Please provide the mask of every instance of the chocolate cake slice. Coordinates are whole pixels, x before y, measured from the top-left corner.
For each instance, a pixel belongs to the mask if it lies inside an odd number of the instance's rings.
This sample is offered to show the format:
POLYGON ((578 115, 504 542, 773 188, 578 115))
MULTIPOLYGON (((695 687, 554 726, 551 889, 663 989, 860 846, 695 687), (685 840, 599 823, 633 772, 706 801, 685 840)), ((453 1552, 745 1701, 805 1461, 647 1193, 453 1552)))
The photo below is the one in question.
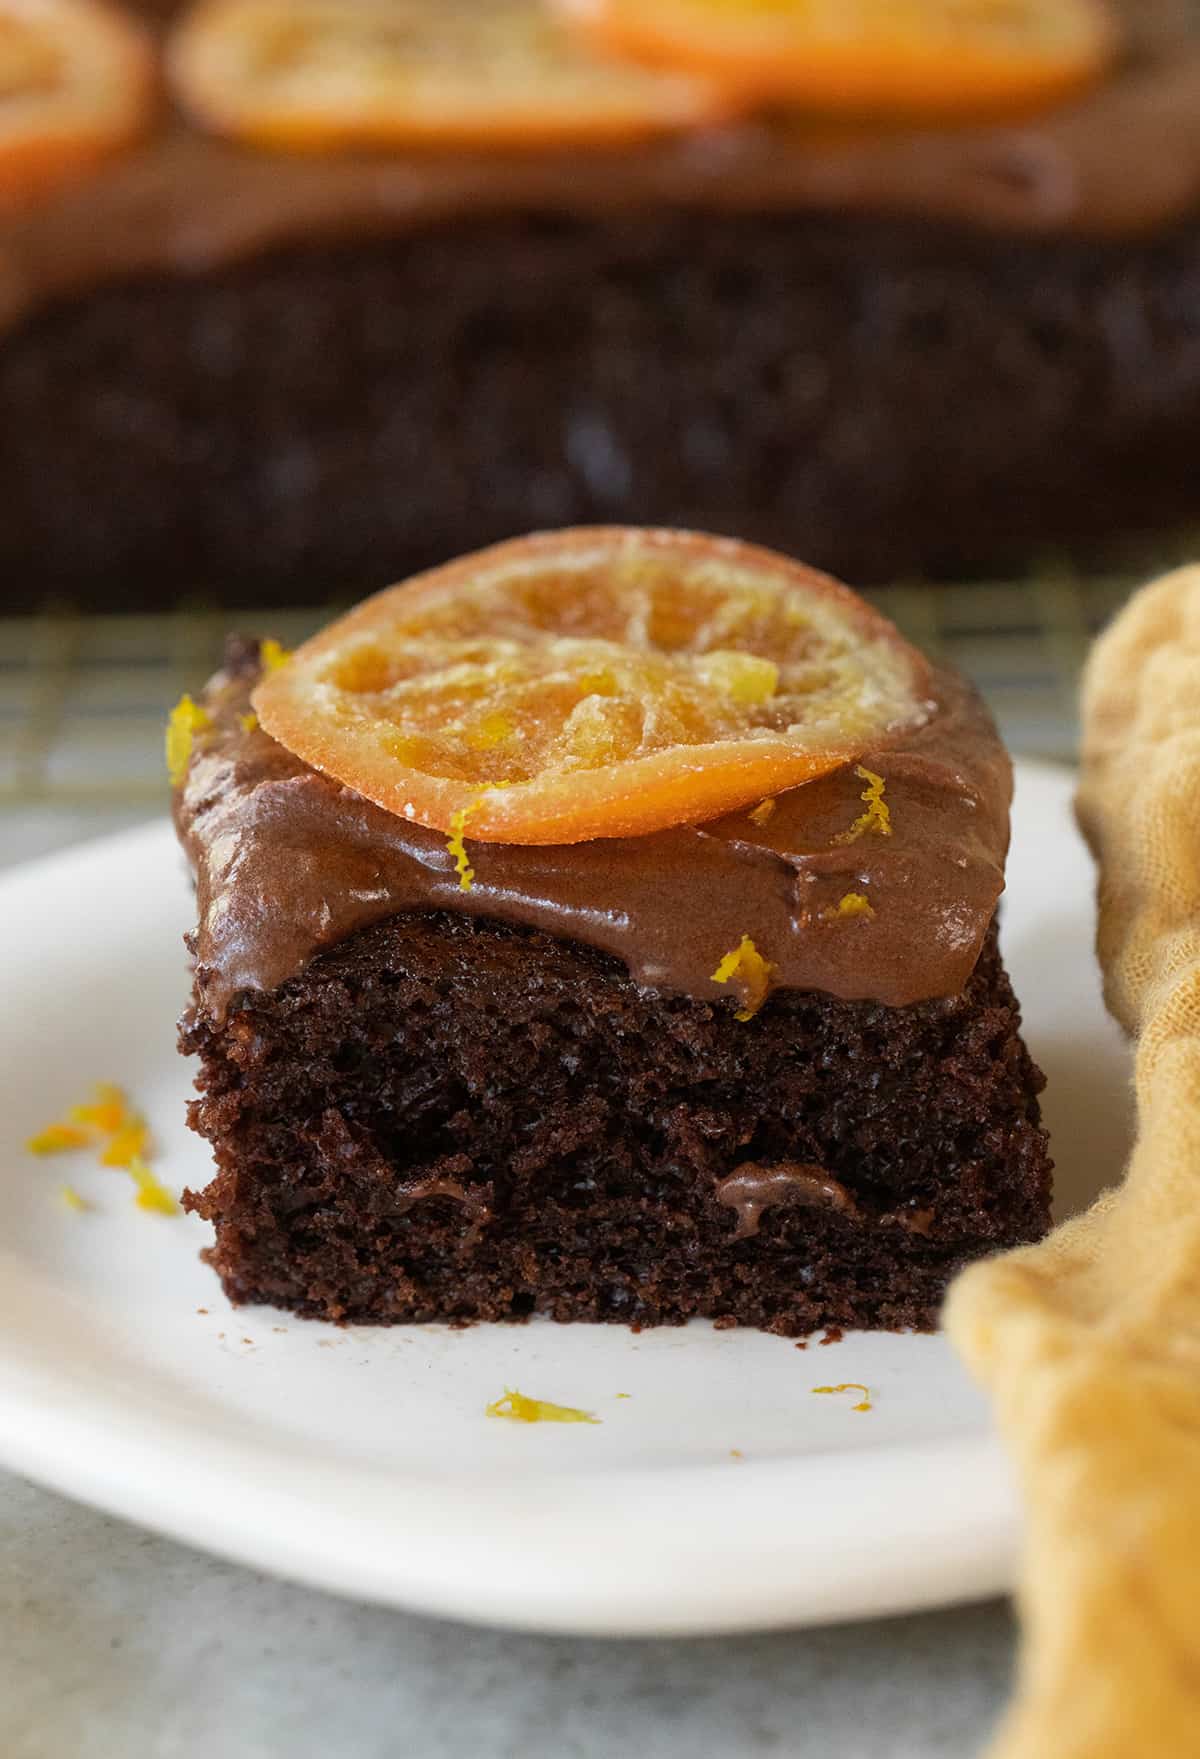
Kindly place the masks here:
POLYGON ((1050 1165, 1036 1097, 1043 1082, 1020 1037, 1020 1016, 996 944, 996 913, 1008 836, 1010 767, 985 709, 967 684, 948 670, 934 673, 935 713, 918 729, 775 800, 771 811, 562 846, 476 845, 470 891, 445 836, 370 802, 294 757, 255 723, 249 699, 261 673, 258 645, 236 641, 204 696, 175 814, 199 883, 194 992, 180 1047, 201 1060, 190 1122, 214 1147, 216 1178, 184 1201, 217 1229, 211 1260, 232 1300, 267 1302, 323 1318, 383 1322, 551 1317, 658 1325, 700 1316, 795 1335, 824 1326, 930 1327, 948 1279, 969 1258, 1039 1236, 1048 1222, 1050 1165), (773 992, 751 1018, 717 987, 714 967, 749 922, 775 959, 773 992), (865 797, 886 787, 888 835, 856 835, 865 797))

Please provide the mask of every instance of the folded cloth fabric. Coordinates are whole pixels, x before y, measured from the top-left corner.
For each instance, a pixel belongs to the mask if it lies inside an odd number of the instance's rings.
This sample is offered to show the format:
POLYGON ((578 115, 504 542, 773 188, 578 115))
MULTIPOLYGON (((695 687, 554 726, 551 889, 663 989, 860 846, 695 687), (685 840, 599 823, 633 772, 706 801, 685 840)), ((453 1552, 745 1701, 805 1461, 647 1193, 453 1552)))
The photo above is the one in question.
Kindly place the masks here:
POLYGON ((1137 1140, 1123 1185, 1039 1244, 972 1267, 953 1286, 946 1309, 949 1335, 993 1399, 1001 1430, 1019 1471, 1028 1513, 1019 1595, 1025 1633, 1016 1700, 1001 1730, 991 1759, 1182 1759, 1200 1756, 1200 566, 1170 575, 1139 592, 1095 646, 1085 677, 1079 818, 1099 866, 1099 950, 1109 1008, 1136 1038, 1137 1140))

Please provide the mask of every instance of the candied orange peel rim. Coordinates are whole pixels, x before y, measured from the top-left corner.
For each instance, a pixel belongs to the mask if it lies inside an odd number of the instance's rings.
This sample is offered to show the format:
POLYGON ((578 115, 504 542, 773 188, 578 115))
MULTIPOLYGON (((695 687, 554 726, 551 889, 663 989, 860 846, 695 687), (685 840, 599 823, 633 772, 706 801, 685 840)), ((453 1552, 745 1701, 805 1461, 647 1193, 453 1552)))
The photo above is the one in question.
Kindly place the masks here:
POLYGON ((158 112, 158 61, 151 35, 123 9, 102 0, 0 0, 0 28, 7 25, 12 33, 14 58, 25 48, 33 90, 7 90, 0 111, 0 209, 18 207, 88 172, 99 162, 130 146, 148 131, 158 112))
MULTIPOLYGON (((286 665, 261 678, 251 699, 262 728, 292 753, 385 809, 457 839, 450 852, 458 859, 464 827, 471 841, 537 845, 631 836, 717 818, 841 767, 919 725, 931 714, 929 665, 889 622, 847 587, 784 556, 734 540, 672 530, 602 527, 532 534, 459 559, 371 597, 297 649, 286 665), (710 736, 674 735, 653 748, 571 766, 542 759, 531 773, 509 775, 504 767, 532 763, 533 741, 464 739, 460 713, 451 765, 444 761, 452 716, 434 693, 451 669, 413 662, 422 641, 444 642, 437 619, 453 626, 458 647, 493 655, 501 646, 488 620, 511 608, 507 595, 542 592, 546 603, 560 574, 618 619, 628 610, 620 592, 644 573, 690 615, 702 581, 715 604, 754 592, 797 645, 789 680, 809 665, 823 684, 790 684, 772 696, 775 662, 750 649, 630 647, 566 625, 574 601, 564 591, 562 628, 555 599, 546 623, 504 640, 527 670, 500 690, 550 688, 539 668, 547 651, 615 649, 631 671, 687 661, 692 706, 710 736), (405 721, 392 698, 402 688, 417 702, 425 721, 405 721), (462 769, 465 756, 491 766, 491 781, 462 769), (792 703, 802 718, 780 727, 761 717, 788 712, 792 703), (719 702, 722 724, 704 719, 719 702), (390 667, 407 668, 395 683, 390 667)), ((603 686, 582 659, 570 679, 574 714, 592 687, 646 716, 646 698, 603 686)), ((508 698, 479 697, 479 711, 492 717, 508 698)), ((533 733, 546 731, 534 712, 533 733)))
POLYGON ((554 0, 557 10, 601 50, 627 56, 647 66, 688 71, 724 84, 749 106, 771 103, 803 107, 807 112, 871 117, 981 120, 1028 113, 1087 90, 1111 68, 1120 51, 1123 33, 1109 0, 1024 0, 1031 36, 1028 44, 996 42, 989 0, 980 6, 981 28, 959 6, 956 20, 939 0, 906 7, 909 22, 881 0, 857 1, 863 26, 853 33, 853 0, 826 0, 825 12, 837 11, 839 30, 814 28, 812 0, 795 5, 793 18, 779 0, 768 6, 715 0, 554 0))
POLYGON ((324 0, 200 0, 169 33, 166 55, 167 76, 176 99, 200 126, 260 146, 321 153, 357 147, 545 151, 556 147, 617 145, 727 121, 741 109, 726 85, 700 73, 660 69, 594 51, 543 0, 488 0, 477 19, 452 20, 449 44, 444 0, 410 0, 395 9, 411 33, 402 48, 409 58, 362 73, 370 57, 370 31, 393 23, 387 10, 324 0), (324 53, 323 78, 305 77, 303 57, 324 53), (337 66, 338 34, 351 51, 339 80, 328 75, 337 66), (508 35, 508 55, 488 52, 508 35), (509 75, 526 57, 521 79, 509 75))

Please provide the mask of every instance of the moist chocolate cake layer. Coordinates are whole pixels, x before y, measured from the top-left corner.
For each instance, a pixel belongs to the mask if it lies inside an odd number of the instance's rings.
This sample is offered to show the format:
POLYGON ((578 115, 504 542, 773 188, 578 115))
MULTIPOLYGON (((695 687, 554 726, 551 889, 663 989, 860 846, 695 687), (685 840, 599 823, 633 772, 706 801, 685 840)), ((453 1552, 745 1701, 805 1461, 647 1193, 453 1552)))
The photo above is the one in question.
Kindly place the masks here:
POLYGON ((795 992, 777 993, 751 1022, 735 1021, 732 1007, 644 991, 608 956, 528 930, 437 912, 402 915, 359 931, 272 994, 248 994, 220 1028, 200 1013, 185 1023, 180 1046, 202 1060, 190 1121, 214 1146, 216 1179, 184 1202, 216 1225, 211 1261, 234 1301, 262 1301, 327 1318, 381 1322, 526 1318, 660 1324, 702 1316, 794 1335, 822 1326, 929 1327, 949 1276, 970 1257, 1039 1236, 1047 1225, 1050 1163, 1035 1098, 1043 1082, 1019 1038, 1019 1015, 992 936, 961 996, 898 1008, 795 992))
POLYGON ((154 277, 102 290, 27 321, 0 347, 0 604, 8 611, 51 595, 97 606, 167 605, 192 592, 229 602, 317 601, 376 586, 463 551, 538 526, 610 522, 688 524, 770 543, 862 584, 911 571, 947 575, 1023 565, 1052 546, 1089 554, 1110 540, 1196 517, 1200 506, 1193 463, 1200 426, 1200 224, 1149 240, 1005 237, 933 222, 824 215, 662 215, 656 218, 478 220, 336 250, 302 250, 183 279, 154 277))

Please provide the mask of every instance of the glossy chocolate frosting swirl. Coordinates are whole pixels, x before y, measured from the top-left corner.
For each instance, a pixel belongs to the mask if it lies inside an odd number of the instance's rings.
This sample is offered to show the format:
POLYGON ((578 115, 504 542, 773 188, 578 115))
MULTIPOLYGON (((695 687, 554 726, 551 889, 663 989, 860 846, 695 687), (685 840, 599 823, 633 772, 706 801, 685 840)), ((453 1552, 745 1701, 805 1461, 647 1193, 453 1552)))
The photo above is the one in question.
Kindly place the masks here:
POLYGON ((194 945, 199 1005, 219 1020, 242 991, 270 991, 357 929, 403 910, 449 910, 533 928, 613 954, 640 985, 730 1005, 733 998, 711 980, 719 960, 747 934, 775 967, 774 986, 900 1005, 959 992, 974 968, 1004 882, 1012 769, 986 710, 968 683, 947 668, 934 672, 937 711, 928 724, 862 761, 885 780, 891 835, 870 828, 849 842, 844 837, 862 813, 863 781, 853 765, 782 795, 761 825, 744 810, 701 826, 679 827, 640 837, 544 847, 480 844, 471 847, 475 884, 463 893, 444 835, 390 814, 302 763, 260 730, 242 726, 258 671, 256 647, 233 643, 226 669, 213 679, 204 699, 213 726, 198 737, 174 807, 180 836, 197 875, 199 919, 194 945), (837 904, 851 891, 868 897, 873 915, 838 915, 837 904))

